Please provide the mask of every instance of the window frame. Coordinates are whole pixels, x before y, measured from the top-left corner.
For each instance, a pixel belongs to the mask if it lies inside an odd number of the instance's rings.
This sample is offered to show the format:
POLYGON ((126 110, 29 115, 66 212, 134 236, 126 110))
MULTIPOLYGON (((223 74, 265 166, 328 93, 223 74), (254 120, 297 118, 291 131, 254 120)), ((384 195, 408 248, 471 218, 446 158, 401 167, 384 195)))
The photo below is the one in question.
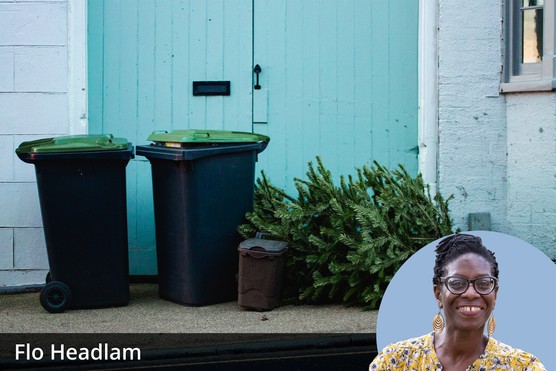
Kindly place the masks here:
POLYGON ((540 91, 550 91, 556 89, 556 83, 554 71, 555 31, 555 11, 554 4, 555 0, 544 0, 543 13, 543 57, 541 62, 525 66, 519 64, 521 48, 522 26, 520 6, 522 0, 504 0, 504 9, 503 13, 504 25, 503 31, 504 33, 504 51, 502 81, 499 88, 502 93, 513 92, 540 91))

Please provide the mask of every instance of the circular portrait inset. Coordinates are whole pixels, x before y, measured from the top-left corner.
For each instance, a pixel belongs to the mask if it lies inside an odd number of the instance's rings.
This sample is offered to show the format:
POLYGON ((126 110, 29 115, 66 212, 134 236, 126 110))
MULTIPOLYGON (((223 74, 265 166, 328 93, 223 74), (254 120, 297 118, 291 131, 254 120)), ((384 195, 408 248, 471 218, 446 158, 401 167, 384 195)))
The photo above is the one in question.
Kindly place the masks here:
POLYGON ((370 370, 398 370, 414 369, 458 368, 474 366, 478 369, 499 369, 556 370, 556 265, 541 251, 524 241, 502 233, 483 231, 471 231, 444 237, 427 245, 413 255, 398 271, 387 288, 379 309, 377 321, 377 343, 379 354, 370 366, 370 370))

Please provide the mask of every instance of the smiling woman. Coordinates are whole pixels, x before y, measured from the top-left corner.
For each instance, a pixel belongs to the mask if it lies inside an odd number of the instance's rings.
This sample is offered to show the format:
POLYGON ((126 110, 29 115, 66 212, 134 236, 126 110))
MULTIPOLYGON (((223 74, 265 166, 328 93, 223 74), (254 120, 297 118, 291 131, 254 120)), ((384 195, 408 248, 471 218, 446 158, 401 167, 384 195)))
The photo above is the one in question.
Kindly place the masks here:
POLYGON ((492 338, 495 328, 494 311, 499 287, 498 283, 499 269, 494 253, 484 246, 480 237, 466 234, 456 234, 442 240, 437 246, 433 282, 433 289, 439 311, 433 320, 433 332, 426 335, 392 344, 385 348, 370 365, 369 370, 395 371, 400 370, 464 370, 468 371, 508 369, 515 370, 546 371, 545 367, 534 355, 502 343, 492 338), (488 335, 484 334, 486 324, 488 335))

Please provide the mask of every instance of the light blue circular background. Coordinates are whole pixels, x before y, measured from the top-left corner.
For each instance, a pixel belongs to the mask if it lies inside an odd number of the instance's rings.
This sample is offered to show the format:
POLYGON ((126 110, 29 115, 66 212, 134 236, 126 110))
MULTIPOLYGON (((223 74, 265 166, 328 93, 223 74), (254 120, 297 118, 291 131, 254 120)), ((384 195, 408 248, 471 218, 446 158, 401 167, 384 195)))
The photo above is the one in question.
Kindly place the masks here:
MULTIPOLYGON (((556 265, 542 252, 526 242, 515 237, 500 233, 487 231, 461 232, 481 237, 485 246, 494 252, 500 268, 500 286, 494 313, 497 323, 494 338, 511 346, 525 350, 537 356, 543 363, 547 370, 556 370, 556 265)), ((441 238, 422 248, 406 261, 394 276, 385 293, 379 309, 377 321, 377 343, 379 350, 391 343, 432 332, 432 318, 439 311, 432 290, 432 280, 436 246, 441 238)))

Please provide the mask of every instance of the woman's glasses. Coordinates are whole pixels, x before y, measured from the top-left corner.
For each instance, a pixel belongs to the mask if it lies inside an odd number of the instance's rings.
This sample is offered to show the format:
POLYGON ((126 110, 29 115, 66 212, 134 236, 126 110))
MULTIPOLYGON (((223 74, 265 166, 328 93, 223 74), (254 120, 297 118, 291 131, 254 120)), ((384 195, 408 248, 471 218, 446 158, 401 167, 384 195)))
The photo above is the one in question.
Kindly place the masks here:
POLYGON ((497 286, 498 280, 494 277, 486 276, 488 277, 481 277, 473 280, 469 280, 460 276, 450 276, 446 277, 440 277, 438 282, 443 282, 448 290, 452 293, 456 295, 460 295, 467 291, 470 284, 473 284, 476 292, 482 295, 486 295, 491 293, 497 286))

